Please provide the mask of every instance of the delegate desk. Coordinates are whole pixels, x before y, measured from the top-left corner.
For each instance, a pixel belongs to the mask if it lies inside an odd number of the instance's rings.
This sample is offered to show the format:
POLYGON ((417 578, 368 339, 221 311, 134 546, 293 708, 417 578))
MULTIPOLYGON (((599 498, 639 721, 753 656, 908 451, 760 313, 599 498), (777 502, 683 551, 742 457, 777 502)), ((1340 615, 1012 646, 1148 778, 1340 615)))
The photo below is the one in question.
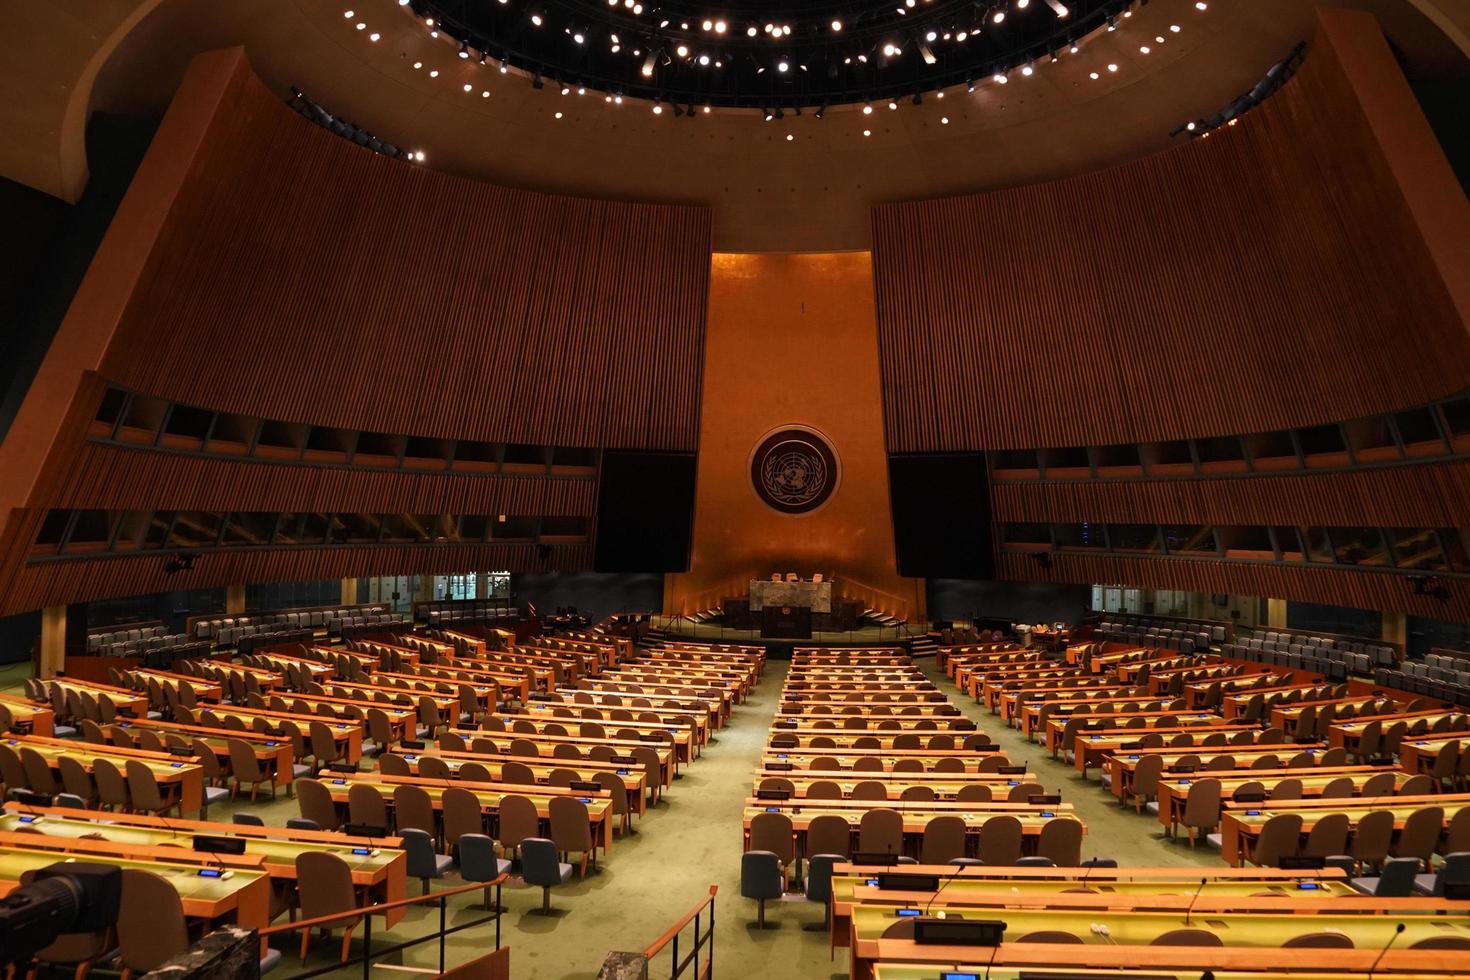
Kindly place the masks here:
MULTIPOLYGON (((1353 752, 1365 727, 1375 721, 1380 722, 1383 734, 1387 735, 1390 728, 1401 721, 1405 722, 1411 734, 1405 736, 1405 740, 1422 737, 1437 722, 1446 717, 1451 718, 1451 724, 1459 723, 1455 720, 1464 717, 1464 712, 1446 710, 1434 710, 1376 715, 1366 718, 1357 718, 1342 722, 1335 722, 1329 727, 1328 740, 1330 746, 1342 746, 1353 752), (1423 721, 1424 733, 1413 733, 1413 729, 1423 721)), ((1465 736, 1470 739, 1470 731, 1465 736)))
MULTIPOLYGON (((426 747, 420 752, 398 749, 389 753, 404 758, 413 775, 419 775, 419 759, 428 756, 439 758, 446 764, 457 780, 462 766, 469 762, 482 765, 496 782, 499 782, 505 762, 516 762, 527 766, 536 778, 536 785, 549 785, 549 778, 555 770, 567 770, 573 773, 578 781, 593 782, 599 772, 616 775, 623 784, 632 811, 640 815, 646 812, 647 778, 644 767, 636 763, 624 764, 583 759, 549 758, 543 763, 539 754, 535 759, 498 752, 494 754, 471 751, 460 752, 426 747)), ((506 785, 527 785, 507 782, 506 785)))
MULTIPOLYGON (((1073 765, 1085 776, 1089 768, 1100 764, 1104 758, 1117 752, 1125 746, 1135 743, 1146 734, 1152 733, 1164 736, 1166 740, 1181 734, 1198 735, 1204 726, 1142 729, 1120 729, 1086 730, 1078 732, 1073 748, 1074 754, 1073 765)), ((1252 734, 1253 741, 1259 738, 1261 731, 1253 726, 1234 723, 1224 723, 1210 727, 1210 732, 1223 731, 1230 735, 1245 732, 1252 734)))
MULTIPOLYGON (((839 753, 857 749, 953 751, 957 749, 968 752, 981 751, 976 748, 965 749, 957 733, 928 730, 912 731, 842 729, 815 727, 797 729, 786 727, 772 728, 767 746, 774 750, 795 749, 818 750, 824 749, 839 753)), ((988 736, 978 732, 970 733, 983 737, 989 746, 988 736)))
POLYGON ((1343 716, 1344 721, 1357 717, 1364 717, 1370 720, 1374 715, 1363 715, 1362 709, 1371 708, 1380 703, 1374 698, 1334 698, 1272 705, 1269 710, 1269 722, 1272 727, 1280 728, 1289 736, 1295 735, 1298 721, 1307 707, 1315 708, 1314 715, 1318 715, 1328 706, 1334 707, 1334 711, 1350 706, 1353 710, 1351 714, 1343 716))
POLYGON ((1264 825, 1272 816, 1282 813, 1298 813, 1303 819, 1301 834, 1305 839, 1320 817, 1335 813, 1347 814, 1350 822, 1350 836, 1355 833, 1359 819, 1371 812, 1385 810, 1394 814, 1394 832, 1402 830, 1405 820, 1415 811, 1428 807, 1442 808, 1444 827, 1463 809, 1470 807, 1470 794, 1439 793, 1413 796, 1395 796, 1369 799, 1351 798, 1279 801, 1243 804, 1223 799, 1220 828, 1222 839, 1221 858, 1232 864, 1241 863, 1253 849, 1255 841, 1264 825))
MULTIPOLYGON (((1285 961, 1292 965, 1272 968, 1269 956, 1257 956, 1252 966, 1207 972, 1217 980, 1373 980, 1373 951, 1335 951, 1355 953, 1355 962, 1349 964, 1336 956, 1333 968, 1323 968, 1314 958, 1303 955, 1308 950, 1289 950, 1293 955, 1285 961)), ((1028 954, 1023 961, 1005 962, 1013 957, 1007 956, 995 963, 971 950, 968 958, 944 961, 945 969, 939 976, 976 980, 1030 980, 1055 975, 1057 971, 1038 970, 1033 958, 1038 944, 1010 945, 1006 950, 1025 950, 1028 954)), ((1180 967, 1157 966, 1144 970, 1136 969, 1131 961, 1123 965, 1076 969, 1066 962, 1062 974, 1068 980, 1195 980, 1204 974, 1198 966, 1180 967)), ((872 967, 872 980, 935 980, 937 965, 930 963, 903 963, 878 961, 872 967)), ((1411 969, 1396 959, 1380 964, 1381 972, 1392 972, 1394 980, 1459 980, 1465 966, 1436 968, 1426 965, 1411 969)), ((1427 964, 1448 958, 1424 952, 1404 953, 1403 963, 1413 962, 1427 964)), ((1261 954, 1262 950, 1243 950, 1232 954, 1232 963, 1246 953, 1261 954)), ((1053 960, 1064 958, 1053 954, 1053 960)))
POLYGON ((145 683, 152 680, 165 687, 173 687, 176 691, 186 685, 192 688, 197 698, 216 701, 221 700, 223 695, 222 685, 219 681, 156 669, 137 669, 127 672, 133 677, 145 683))
POLYGON ((606 728, 631 729, 646 733, 666 732, 677 740, 682 736, 698 747, 709 743, 709 716, 703 711, 690 713, 644 706, 630 706, 614 702, 589 705, 578 702, 550 702, 533 700, 523 706, 520 714, 491 716, 510 723, 511 731, 523 722, 528 725, 559 724, 565 727, 587 721, 601 723, 606 728), (620 709, 634 718, 612 718, 620 709))
MULTIPOLYGON (((219 705, 214 705, 205 709, 221 720, 231 717, 237 718, 248 727, 260 732, 262 727, 268 730, 264 734, 280 731, 287 724, 294 726, 309 743, 311 722, 318 721, 326 725, 342 754, 342 761, 356 765, 361 758, 364 733, 362 723, 329 719, 318 716, 294 714, 287 712, 219 705), (255 727, 257 719, 261 720, 261 727, 255 727)), ((385 705, 373 705, 388 712, 391 720, 392 714, 385 705)), ((226 728, 220 730, 234 734, 234 730, 226 728)))
MULTIPOLYGON (((1449 937, 1470 938, 1470 919, 1444 916, 1450 903, 1442 899, 1378 899, 1355 903, 1369 906, 1361 911, 1329 913, 1290 898, 1228 899, 1227 907, 1249 906, 1261 911, 1220 911, 1201 900, 1191 926, 1215 933, 1230 947, 1266 947, 1278 959, 1266 961, 1275 965, 1295 951, 1310 955, 1298 961, 1307 964, 1326 961, 1326 953, 1380 951, 1404 925, 1398 941, 1406 947, 1425 940, 1449 937), (1302 934, 1334 930, 1350 935, 1360 950, 1281 950, 1281 944, 1302 934)), ((1007 924, 1006 935, 1018 937, 1036 932, 1065 932, 1080 938, 1083 943, 1052 946, 1047 954, 1055 961, 1077 964, 1089 961, 1092 946, 1123 947, 1128 956, 1118 961, 1144 967, 1180 956, 1172 948, 1151 946, 1153 939, 1186 926, 1187 894, 1178 896, 1178 908, 1165 912, 1131 910, 1128 902, 1120 903, 1119 914, 1102 916, 1109 934, 1105 937, 1092 931, 1100 917, 1096 908, 1058 909, 965 907, 948 904, 946 893, 933 906, 949 917, 1002 920, 1007 924)), ((912 940, 882 940, 884 930, 903 918, 895 907, 857 904, 852 910, 852 979, 869 978, 878 958, 956 962, 955 947, 915 945, 912 940)), ((1215 946, 1202 961, 1210 969, 1229 966, 1230 952, 1215 946)), ((1002 949, 1049 945, 1012 943, 1003 943, 1002 949)), ((1324 903, 1354 901, 1349 899, 1323 899, 1324 903)))
POLYGON ((403 674, 386 671, 377 671, 369 682, 334 682, 334 687, 343 685, 373 688, 394 697, 401 692, 413 693, 421 690, 417 685, 427 684, 440 693, 458 693, 461 686, 473 689, 478 702, 488 710, 494 710, 500 700, 500 685, 492 680, 468 679, 447 673, 435 672, 420 674, 403 674))
POLYGON ((751 822, 762 813, 783 813, 791 819, 799 855, 805 855, 806 832, 812 820, 819 816, 834 815, 846 820, 854 833, 858 831, 863 815, 874 809, 889 809, 901 814, 904 836, 916 839, 921 837, 929 821, 938 816, 958 816, 965 821, 967 837, 975 837, 990 818, 1003 815, 1015 816, 1022 824, 1023 846, 1028 853, 1034 853, 1036 843, 1045 824, 1055 819, 1074 820, 1082 824, 1068 803, 1042 805, 1000 802, 917 801, 809 800, 802 799, 782 801, 763 800, 747 797, 743 813, 744 850, 748 850, 751 822))
MULTIPOLYGON (((501 741, 522 736, 534 742, 549 742, 554 739, 585 747, 590 744, 623 745, 643 745, 657 750, 670 749, 676 762, 688 763, 699 754, 699 747, 690 730, 671 730, 662 724, 637 722, 595 722, 602 725, 606 735, 600 737, 580 735, 580 728, 575 734, 566 723, 569 719, 553 718, 526 718, 522 716, 517 719, 516 727, 503 729, 488 727, 483 721, 480 729, 457 729, 453 730, 467 739, 479 736, 501 741), (636 733, 635 737, 625 737, 624 732, 636 733)), ((486 722, 500 722, 499 717, 491 716, 486 722)))
MULTIPOLYGON (((1202 728, 1226 728, 1234 730, 1257 727, 1248 723, 1227 721, 1217 714, 1207 713, 1184 713, 1167 711, 1091 713, 1075 717, 1080 723, 1074 734, 1077 739, 1094 732, 1119 731, 1133 731, 1137 737, 1149 731, 1184 730, 1197 731, 1202 728)), ((1073 716, 1049 717, 1042 733, 1042 745, 1055 755, 1074 747, 1062 744, 1063 735, 1073 716)))
POLYGON ((1027 782, 1039 785, 1039 777, 1028 778, 1025 774, 932 772, 855 772, 851 770, 761 770, 755 777, 752 793, 757 793, 762 783, 769 779, 783 779, 792 783, 795 791, 791 796, 792 800, 812 799, 808 795, 811 785, 818 782, 830 782, 837 785, 844 799, 852 799, 855 786, 862 783, 878 783, 888 795, 882 800, 873 801, 881 806, 884 801, 907 804, 912 801, 901 800, 902 792, 915 786, 931 789, 939 800, 955 800, 962 787, 983 786, 990 792, 992 801, 1005 801, 1009 792, 1015 787, 1027 782))
POLYGON ((877 747, 873 748, 810 748, 788 747, 767 743, 761 764, 773 774, 794 771, 827 771, 894 772, 897 764, 910 758, 923 766, 923 771, 936 771, 935 766, 948 759, 956 759, 964 768, 954 773, 989 773, 1012 764, 1002 751, 981 752, 973 749, 898 749, 877 747), (818 759, 834 760, 839 766, 839 770, 811 770, 812 763, 818 759), (859 770, 855 767, 863 760, 875 760, 881 769, 859 770))
POLYGON ((824 702, 783 701, 778 709, 778 715, 781 720, 796 720, 810 723, 821 718, 843 722, 856 718, 864 721, 887 718, 912 719, 927 718, 934 721, 946 721, 964 717, 959 708, 947 703, 934 703, 916 704, 884 701, 864 704, 824 702))
MULTIPOLYGON (((470 747, 468 751, 475 754, 508 755, 512 739, 524 740, 535 747, 538 756, 556 759, 555 752, 558 745, 573 745, 585 753, 594 747, 603 746, 611 750, 614 756, 627 760, 635 749, 648 749, 658 759, 657 789, 667 788, 678 775, 678 758, 675 745, 662 741, 625 740, 616 738, 536 733, 506 733, 465 730, 455 730, 470 747)), ((596 761, 585 757, 583 763, 596 761)), ((656 788, 650 782, 650 789, 656 788)))
POLYGON ((387 776, 373 772, 359 772, 318 779, 326 788, 339 808, 345 815, 350 785, 365 783, 377 788, 391 809, 394 789, 400 785, 416 785, 426 792, 434 809, 442 810, 442 793, 449 788, 459 788, 471 792, 480 802, 483 813, 498 817, 499 802, 507 796, 520 796, 529 799, 536 807, 539 818, 544 821, 550 820, 549 804, 552 797, 563 796, 579 799, 586 807, 591 827, 594 850, 609 851, 611 846, 614 817, 610 793, 606 791, 586 791, 552 786, 452 781, 406 776, 387 776))
POLYGON ((91 774, 95 759, 105 759, 111 762, 126 776, 126 762, 141 761, 153 773, 165 798, 176 792, 181 803, 181 813, 198 813, 203 803, 203 771, 201 766, 187 758, 182 759, 169 754, 97 744, 73 739, 44 738, 34 735, 6 739, 6 743, 18 753, 22 747, 35 750, 55 773, 56 781, 60 784, 59 760, 63 755, 75 758, 91 774))
MULTIPOLYGON (((728 692, 714 690, 698 685, 683 685, 664 683, 622 683, 599 678, 582 682, 577 692, 601 698, 603 704, 614 703, 606 699, 610 695, 626 700, 635 698, 664 699, 663 703, 678 702, 682 705, 700 705, 708 714, 710 727, 719 728, 730 715, 731 699, 728 692)), ((686 706, 682 710, 692 710, 686 706)))
POLYGON ((1404 739, 1398 746, 1399 765, 1408 773, 1431 772, 1442 750, 1451 743, 1458 743, 1461 755, 1470 750, 1470 731, 1457 731, 1404 739))
MULTIPOLYGON (((179 843, 200 860, 214 860, 214 853, 191 850, 194 835, 244 839, 246 859, 255 858, 271 878, 296 883, 296 859, 303 852, 333 853, 348 864, 354 885, 370 892, 378 902, 391 902, 406 897, 406 854, 390 846, 397 843, 398 838, 374 839, 348 836, 336 831, 316 831, 175 819, 164 820, 154 816, 57 808, 47 809, 8 804, 0 814, 0 833, 14 833, 31 826, 50 839, 73 840, 100 834, 106 841, 142 847, 171 847, 167 854, 177 855, 179 843)), ((398 921, 407 909, 399 908, 386 912, 389 927, 398 921)))
POLYGON ((1310 881, 1331 896, 1356 897, 1361 895, 1348 884, 1346 872, 1337 868, 1297 871, 1268 868, 1193 867, 1045 868, 1010 866, 968 866, 959 871, 952 865, 901 865, 892 868, 839 862, 833 866, 829 926, 831 945, 847 947, 851 938, 851 910, 873 892, 882 897, 893 893, 875 889, 878 874, 890 872, 938 876, 947 895, 952 887, 990 893, 1011 888, 1018 897, 1078 894, 1077 888, 1090 885, 1100 895, 1170 894, 1191 893, 1204 880, 1210 892, 1250 895, 1263 891, 1296 891, 1299 884, 1310 881))
POLYGON ((523 703, 529 699, 533 686, 529 677, 499 671, 459 668, 448 670, 441 666, 406 667, 403 671, 390 672, 385 676, 414 678, 420 681, 440 680, 456 683, 496 684, 507 697, 523 703))
POLYGON ((40 833, 0 832, 0 894, 8 894, 19 886, 21 877, 28 871, 36 871, 64 860, 88 861, 150 872, 168 881, 179 894, 185 916, 210 926, 231 922, 249 930, 263 928, 269 923, 270 879, 258 855, 219 856, 188 851, 175 847, 138 846, 102 840, 84 840, 45 836, 40 833))
POLYGON ((1102 719, 1118 715, 1124 723, 1138 716, 1145 716, 1150 723, 1158 715, 1168 715, 1177 717, 1190 715, 1168 707, 1172 702, 1166 699, 1142 698, 1112 688, 1092 696, 1060 699, 1028 699, 1020 704, 1012 722, 1030 741, 1039 733, 1044 734, 1044 726, 1049 720, 1063 724, 1072 717, 1102 719), (1125 710, 1120 705, 1131 705, 1125 710))
POLYGON ((192 744, 195 739, 202 740, 214 753, 225 770, 229 769, 229 740, 241 740, 249 745, 263 771, 274 772, 277 789, 289 789, 293 778, 294 742, 287 735, 278 738, 255 731, 242 731, 168 721, 136 719, 116 722, 107 728, 117 727, 135 738, 139 729, 152 730, 166 741, 168 735, 175 735, 192 744))
POLYGON ((1330 798, 1350 802, 1360 795, 1364 783, 1377 773, 1392 773, 1395 778, 1393 793, 1409 778, 1407 774, 1391 766, 1334 766, 1309 769, 1297 769, 1196 771, 1188 774, 1164 773, 1156 786, 1159 804, 1157 817, 1172 837, 1183 814, 1190 787, 1203 779, 1212 778, 1220 782, 1222 800, 1231 798, 1236 790, 1246 783, 1260 783, 1268 798, 1277 785, 1286 779, 1295 780, 1301 784, 1301 800, 1321 799, 1324 787, 1342 778, 1352 779, 1354 796, 1330 798))
POLYGON ((116 707, 120 713, 145 716, 149 709, 149 701, 146 695, 122 687, 96 682, 75 680, 71 678, 58 677, 46 682, 52 687, 59 687, 66 692, 87 693, 95 698, 100 694, 106 694, 116 707))
POLYGON ((22 696, 0 693, 0 704, 9 711, 13 726, 12 730, 20 734, 31 734, 43 737, 50 737, 54 735, 54 712, 51 706, 34 702, 22 696))
MULTIPOLYGON (((1269 755, 1280 761, 1282 756, 1291 757, 1303 752, 1319 758, 1325 750, 1325 743, 1298 744, 1293 745, 1277 744, 1230 745, 1206 747, 1179 746, 1175 747, 1133 748, 1108 755, 1102 764, 1104 786, 1122 801, 1132 791, 1134 770, 1143 758, 1158 755, 1163 759, 1162 775, 1168 775, 1186 759, 1199 771, 1209 767, 1214 760, 1227 756, 1236 763, 1232 768, 1211 770, 1216 775, 1249 771, 1256 759, 1269 755)), ((1298 774, 1312 770, 1304 768, 1290 770, 1298 774)))

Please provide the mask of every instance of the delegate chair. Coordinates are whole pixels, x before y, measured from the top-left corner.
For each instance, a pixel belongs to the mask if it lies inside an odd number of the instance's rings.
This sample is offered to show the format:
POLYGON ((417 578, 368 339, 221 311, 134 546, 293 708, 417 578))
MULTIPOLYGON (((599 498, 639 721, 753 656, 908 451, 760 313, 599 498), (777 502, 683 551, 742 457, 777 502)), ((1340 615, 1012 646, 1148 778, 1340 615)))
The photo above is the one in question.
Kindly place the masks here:
MULTIPOLYGON (((343 928, 340 962, 346 962, 352 931, 363 918, 357 911, 357 896, 352 881, 350 868, 342 858, 325 851, 309 851, 298 854, 295 860, 301 915, 306 920, 327 916, 340 916, 314 928, 329 936, 334 928, 343 928)), ((312 930, 308 928, 301 931, 300 958, 305 964, 312 930)))
POLYGON ((741 896, 758 901, 758 913, 757 928, 765 928, 764 907, 767 900, 779 900, 783 895, 785 882, 783 865, 776 853, 764 850, 751 850, 744 853, 741 860, 741 896))
POLYGON ((557 846, 551 840, 537 837, 527 837, 520 841, 520 848, 523 880, 528 884, 543 887, 542 914, 551 914, 550 888, 566 883, 571 877, 573 865, 558 861, 557 846))
POLYGON ((399 835, 403 842, 407 864, 406 872, 408 877, 420 879, 422 886, 422 894, 428 894, 430 887, 430 880, 442 878, 453 865, 453 860, 450 856, 436 852, 433 841, 428 832, 415 828, 399 829, 399 835))
POLYGON ((179 894, 170 882, 151 872, 135 869, 123 869, 121 894, 116 929, 123 980, 128 980, 135 974, 144 974, 154 971, 166 961, 188 950, 190 939, 179 894))
POLYGON ((459 837, 457 847, 460 876, 465 882, 485 882, 483 907, 490 910, 490 887, 488 883, 509 872, 513 862, 497 856, 494 839, 482 833, 468 833, 459 837))

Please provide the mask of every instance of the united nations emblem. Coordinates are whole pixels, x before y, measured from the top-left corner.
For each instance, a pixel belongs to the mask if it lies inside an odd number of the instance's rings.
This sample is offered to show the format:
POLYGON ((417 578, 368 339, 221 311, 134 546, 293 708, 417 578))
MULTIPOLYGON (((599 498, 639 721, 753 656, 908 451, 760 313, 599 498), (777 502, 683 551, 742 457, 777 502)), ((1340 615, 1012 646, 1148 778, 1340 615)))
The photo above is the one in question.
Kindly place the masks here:
POLYGON ((792 427, 779 430, 764 438, 754 452, 751 461, 751 479, 757 495, 769 506, 782 513, 801 514, 815 510, 829 499, 838 482, 838 464, 835 454, 825 439, 810 430, 792 427))

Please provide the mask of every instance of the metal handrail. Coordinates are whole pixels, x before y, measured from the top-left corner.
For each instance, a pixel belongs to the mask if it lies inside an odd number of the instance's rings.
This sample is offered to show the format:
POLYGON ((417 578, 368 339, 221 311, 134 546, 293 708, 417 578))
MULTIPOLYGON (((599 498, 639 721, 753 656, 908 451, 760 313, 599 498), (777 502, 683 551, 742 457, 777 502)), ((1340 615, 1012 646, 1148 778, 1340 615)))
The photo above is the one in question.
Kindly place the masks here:
POLYGON ((701 980, 712 975, 714 948, 714 922, 715 902, 718 886, 711 884, 707 895, 644 950, 644 959, 649 960, 671 944, 671 980, 676 980, 692 962, 696 980, 701 980), (693 948, 682 960, 679 953, 679 934, 692 922, 694 926, 693 948), (709 951, 702 971, 699 964, 700 950, 707 946, 709 951), (700 916, 707 907, 710 913, 707 924, 701 922, 700 916))
POLYGON ((457 932, 476 927, 493 920, 495 924, 495 949, 501 947, 501 886, 509 877, 509 873, 503 873, 493 879, 395 901, 359 907, 309 919, 293 921, 259 930, 259 936, 265 938, 273 935, 337 923, 356 917, 363 919, 362 953, 344 961, 292 975, 291 980, 305 980, 361 962, 363 980, 369 980, 372 960, 437 939, 439 944, 438 968, 441 975, 445 970, 445 938, 457 932), (437 903, 439 907, 439 931, 401 942, 376 950, 372 949, 372 923, 375 915, 392 909, 426 903, 437 903), (491 887, 496 888, 494 910, 488 914, 451 927, 447 927, 447 898, 472 891, 483 891, 491 887))

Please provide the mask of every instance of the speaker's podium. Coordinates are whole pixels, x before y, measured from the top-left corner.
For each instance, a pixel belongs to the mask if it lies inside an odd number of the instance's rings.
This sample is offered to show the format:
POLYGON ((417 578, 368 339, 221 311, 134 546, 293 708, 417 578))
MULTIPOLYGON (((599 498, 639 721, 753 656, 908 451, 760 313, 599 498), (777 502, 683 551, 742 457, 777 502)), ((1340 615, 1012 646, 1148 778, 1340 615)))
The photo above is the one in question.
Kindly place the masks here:
POLYGON ((760 612, 761 636, 765 638, 782 639, 810 639, 812 635, 812 609, 807 606, 764 606, 760 612))

